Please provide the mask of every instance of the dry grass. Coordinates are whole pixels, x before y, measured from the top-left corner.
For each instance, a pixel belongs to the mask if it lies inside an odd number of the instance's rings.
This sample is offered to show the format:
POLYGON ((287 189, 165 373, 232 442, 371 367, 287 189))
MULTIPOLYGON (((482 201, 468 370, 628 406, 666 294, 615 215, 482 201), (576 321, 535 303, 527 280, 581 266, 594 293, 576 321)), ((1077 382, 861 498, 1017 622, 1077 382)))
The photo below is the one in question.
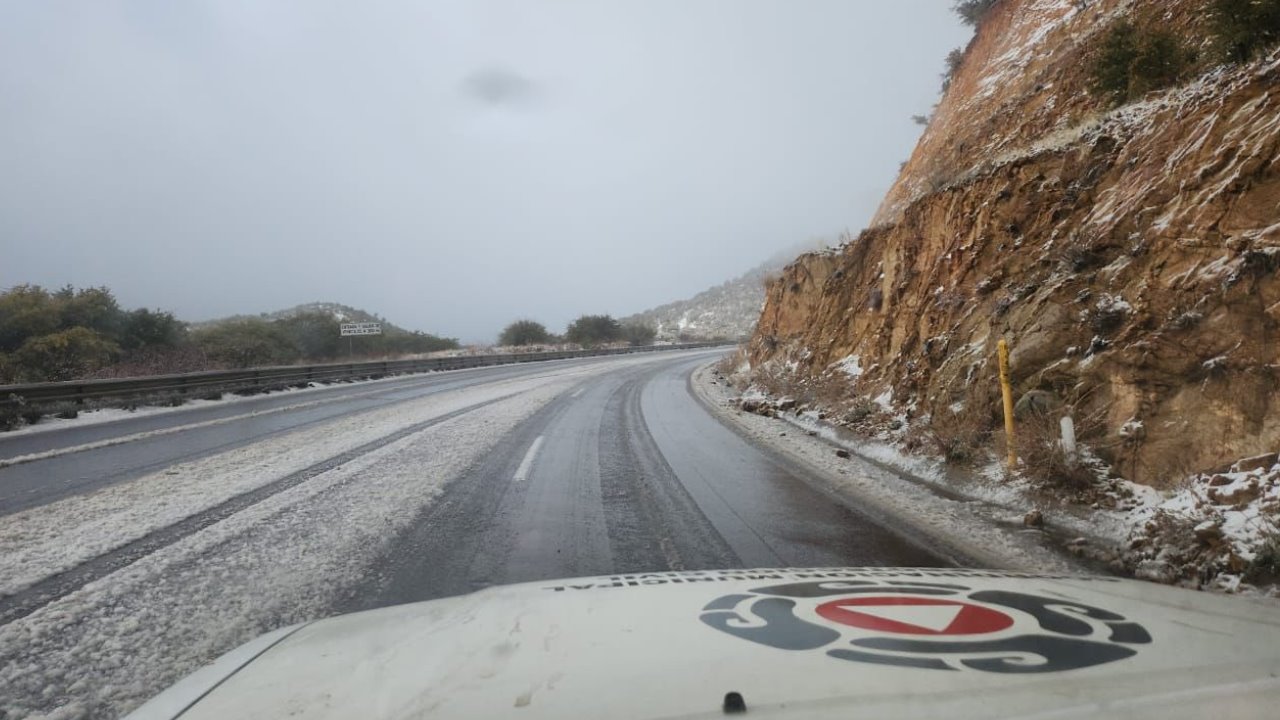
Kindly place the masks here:
POLYGON ((804 392, 804 384, 797 378, 795 373, 788 372, 774 364, 767 364, 752 372, 752 383, 774 398, 782 398, 786 397, 800 399, 804 392))
POLYGON ((812 379, 806 383, 804 401, 833 412, 841 409, 853 399, 853 395, 850 378, 841 371, 831 371, 812 379))
POLYGON ((971 464, 981 457, 990 440, 992 432, 988 422, 977 414, 963 411, 959 412, 944 409, 931 417, 923 436, 926 447, 950 464, 971 464))
POLYGON ((948 407, 940 408, 930 416, 927 423, 917 425, 915 431, 905 440, 910 450, 923 450, 939 456, 949 464, 966 465, 971 464, 982 458, 991 440, 994 427, 993 415, 994 401, 984 394, 968 397, 964 406, 957 410, 948 407))
POLYGON ((727 378, 733 376, 737 371, 746 361, 746 350, 739 345, 734 352, 726 356, 716 363, 714 367, 715 371, 727 378))
POLYGON ((1106 438, 1105 409, 1086 413, 1077 406, 1046 413, 1031 413, 1017 422, 1017 448, 1023 471, 1028 478, 1048 488, 1076 491, 1088 490, 1097 482, 1100 469, 1096 461, 1092 461, 1078 452, 1075 457, 1069 457, 1061 445, 1061 418, 1071 416, 1075 424, 1077 446, 1097 447, 1106 438))
POLYGON ((199 348, 192 346, 185 346, 174 348, 151 349, 135 352, 128 360, 102 369, 93 374, 91 378, 129 378, 210 370, 225 369, 225 365, 213 361, 199 348))
POLYGON ((775 361, 752 369, 750 373, 730 377, 745 390, 748 386, 757 388, 776 400, 787 399, 795 400, 795 411, 816 410, 828 416, 844 418, 847 412, 857 404, 853 391, 851 379, 840 371, 828 371, 816 376, 809 376, 801 370, 789 371, 783 363, 775 361))

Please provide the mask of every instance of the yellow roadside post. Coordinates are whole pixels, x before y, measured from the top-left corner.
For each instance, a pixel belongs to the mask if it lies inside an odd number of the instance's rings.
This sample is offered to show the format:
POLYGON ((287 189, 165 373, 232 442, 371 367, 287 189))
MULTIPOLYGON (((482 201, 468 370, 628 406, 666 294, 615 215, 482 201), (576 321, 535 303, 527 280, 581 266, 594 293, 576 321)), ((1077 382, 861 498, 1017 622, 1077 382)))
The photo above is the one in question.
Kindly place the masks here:
POLYGON ((1001 338, 998 343, 999 375, 1003 399, 1003 405, 1008 456, 1007 461, 1010 472, 1016 470, 1017 460, 1014 419, 1014 405, 1009 374, 1009 351, 1007 341, 1001 338))

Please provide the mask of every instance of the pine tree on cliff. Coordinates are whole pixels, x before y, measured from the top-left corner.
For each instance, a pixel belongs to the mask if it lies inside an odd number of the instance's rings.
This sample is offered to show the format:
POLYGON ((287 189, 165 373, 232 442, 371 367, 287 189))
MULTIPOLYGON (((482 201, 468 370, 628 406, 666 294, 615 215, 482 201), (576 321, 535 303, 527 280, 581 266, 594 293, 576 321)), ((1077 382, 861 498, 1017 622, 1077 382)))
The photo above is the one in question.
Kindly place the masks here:
POLYGON ((1234 62, 1247 62, 1261 50, 1280 43, 1280 0, 1214 0, 1212 7, 1213 27, 1216 40, 1221 52, 1227 60, 1234 62))
POLYGON ((957 0, 952 9, 961 19, 965 24, 976 26, 980 24, 987 13, 999 0, 957 0))
POLYGON ((1093 67, 1092 79, 1095 90, 1110 97, 1114 102, 1120 102, 1128 98, 1130 87, 1130 71, 1138 53, 1137 30, 1127 19, 1115 23, 1107 30, 1093 67))

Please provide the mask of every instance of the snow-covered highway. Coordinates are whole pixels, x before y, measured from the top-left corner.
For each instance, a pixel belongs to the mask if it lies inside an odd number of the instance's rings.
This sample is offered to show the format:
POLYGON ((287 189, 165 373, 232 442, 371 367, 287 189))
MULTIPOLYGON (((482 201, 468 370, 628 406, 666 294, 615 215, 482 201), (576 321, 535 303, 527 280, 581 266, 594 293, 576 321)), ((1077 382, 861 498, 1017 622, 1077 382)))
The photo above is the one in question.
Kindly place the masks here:
POLYGON ((496 584, 587 575, 704 568, 847 565, 935 566, 942 561, 835 501, 776 455, 748 443, 717 420, 689 390, 689 375, 724 350, 571 360, 435 374, 320 389, 32 434, 0 439, 0 507, 0 717, 115 717, 224 651, 272 628, 336 613, 456 594, 496 584))

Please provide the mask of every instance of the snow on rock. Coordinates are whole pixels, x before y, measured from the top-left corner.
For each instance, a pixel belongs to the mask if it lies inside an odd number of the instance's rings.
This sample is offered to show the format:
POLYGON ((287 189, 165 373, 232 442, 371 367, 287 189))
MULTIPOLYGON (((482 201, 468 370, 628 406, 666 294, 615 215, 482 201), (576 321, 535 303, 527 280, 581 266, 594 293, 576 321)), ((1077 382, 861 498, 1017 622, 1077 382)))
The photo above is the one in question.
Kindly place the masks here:
POLYGON ((1276 575, 1280 570, 1280 464, 1275 453, 1239 461, 1227 472, 1203 474, 1191 478, 1186 488, 1136 510, 1129 516, 1128 559, 1139 576, 1156 581, 1201 585, 1230 590, 1239 589, 1244 581, 1280 581, 1276 575))
POLYGON ((836 368, 850 377, 855 379, 859 377, 863 374, 863 368, 861 365, 859 355, 851 354, 835 365, 836 368))

